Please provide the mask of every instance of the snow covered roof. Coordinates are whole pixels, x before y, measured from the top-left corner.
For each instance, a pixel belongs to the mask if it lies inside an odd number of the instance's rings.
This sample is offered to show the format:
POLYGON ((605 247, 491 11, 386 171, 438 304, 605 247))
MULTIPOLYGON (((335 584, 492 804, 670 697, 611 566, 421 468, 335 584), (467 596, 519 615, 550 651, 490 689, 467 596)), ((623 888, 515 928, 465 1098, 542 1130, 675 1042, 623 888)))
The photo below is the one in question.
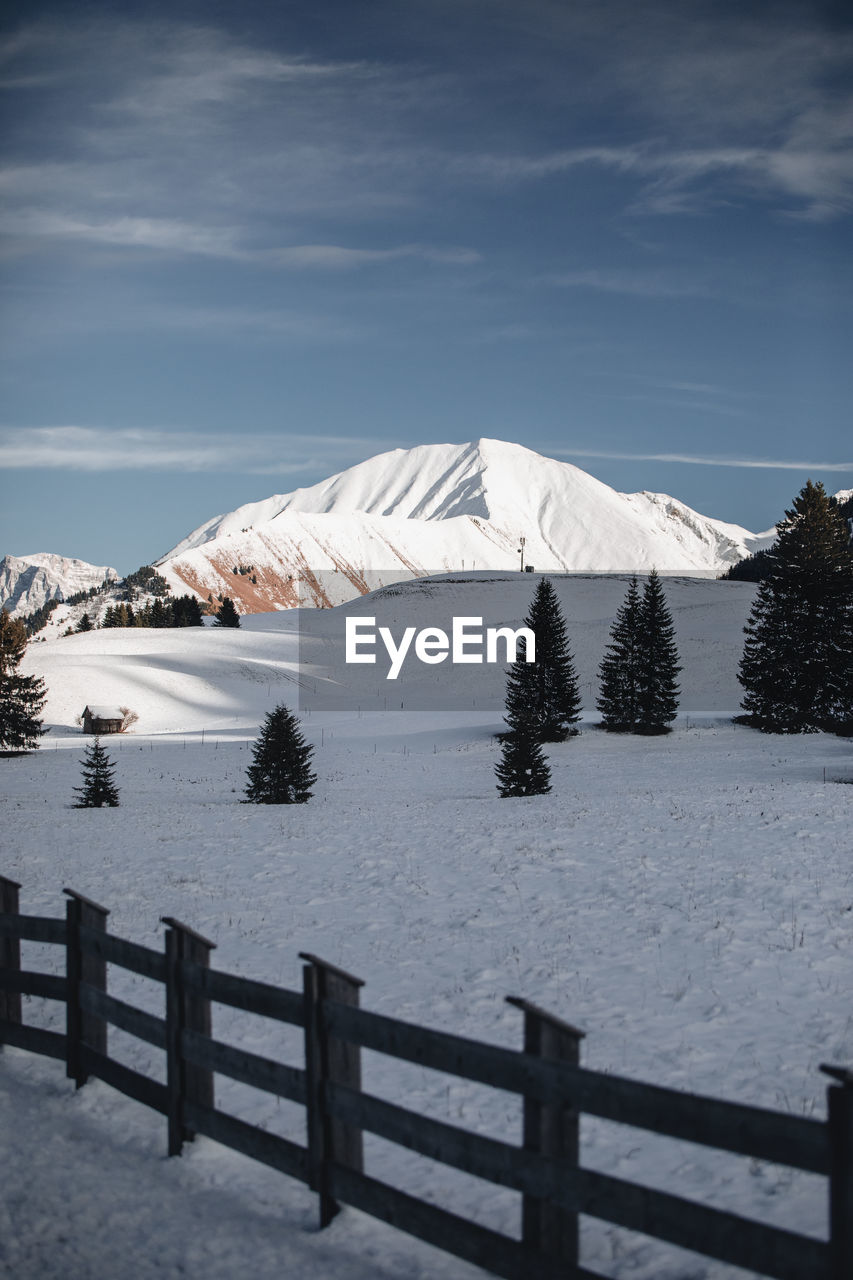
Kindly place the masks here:
POLYGON ((122 720, 124 717, 124 713, 120 708, 113 706, 105 706, 88 704, 84 711, 84 716, 87 712, 92 719, 103 720, 122 720))

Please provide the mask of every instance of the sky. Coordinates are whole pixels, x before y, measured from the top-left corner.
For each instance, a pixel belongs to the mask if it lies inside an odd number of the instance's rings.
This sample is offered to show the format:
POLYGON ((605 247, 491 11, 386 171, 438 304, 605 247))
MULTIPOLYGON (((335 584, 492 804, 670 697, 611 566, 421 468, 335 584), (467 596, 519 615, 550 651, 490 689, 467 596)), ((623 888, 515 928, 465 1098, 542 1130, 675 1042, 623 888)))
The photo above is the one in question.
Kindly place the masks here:
POLYGON ((163 554, 202 521, 247 502, 309 484, 385 449, 496 436, 577 465, 618 489, 669 492, 703 513, 761 530, 771 527, 809 476, 833 491, 853 486, 853 252, 853 21, 840 5, 602 0, 356 0, 56 4, 11 0, 0 31, 0 285, 0 555, 51 551, 128 571, 163 554))

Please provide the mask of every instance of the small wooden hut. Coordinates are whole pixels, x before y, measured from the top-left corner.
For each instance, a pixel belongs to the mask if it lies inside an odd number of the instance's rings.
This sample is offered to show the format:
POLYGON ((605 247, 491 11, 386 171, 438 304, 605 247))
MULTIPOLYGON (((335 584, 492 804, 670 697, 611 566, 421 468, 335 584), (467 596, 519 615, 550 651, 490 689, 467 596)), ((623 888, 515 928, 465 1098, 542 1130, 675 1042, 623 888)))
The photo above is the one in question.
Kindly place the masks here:
POLYGON ((102 735, 120 733, 124 720, 124 713, 120 708, 109 706, 97 706, 87 705, 82 714, 84 734, 102 735))

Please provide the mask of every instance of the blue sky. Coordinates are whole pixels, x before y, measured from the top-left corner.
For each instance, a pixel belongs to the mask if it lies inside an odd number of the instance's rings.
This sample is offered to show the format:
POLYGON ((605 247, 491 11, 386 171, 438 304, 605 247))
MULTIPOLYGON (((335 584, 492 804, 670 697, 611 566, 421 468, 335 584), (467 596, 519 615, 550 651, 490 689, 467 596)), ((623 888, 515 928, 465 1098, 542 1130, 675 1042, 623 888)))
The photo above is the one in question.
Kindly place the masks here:
POLYGON ((0 39, 4 129, 0 170, 3 306, 0 351, 0 554, 51 550, 128 570, 161 554, 209 515, 316 480, 385 448, 489 436, 513 440, 583 467, 617 489, 668 491, 703 512, 759 529, 771 526, 809 475, 833 490, 853 486, 851 223, 853 207, 853 24, 817 5, 538 0, 370 0, 177 4, 9 4, 0 39))

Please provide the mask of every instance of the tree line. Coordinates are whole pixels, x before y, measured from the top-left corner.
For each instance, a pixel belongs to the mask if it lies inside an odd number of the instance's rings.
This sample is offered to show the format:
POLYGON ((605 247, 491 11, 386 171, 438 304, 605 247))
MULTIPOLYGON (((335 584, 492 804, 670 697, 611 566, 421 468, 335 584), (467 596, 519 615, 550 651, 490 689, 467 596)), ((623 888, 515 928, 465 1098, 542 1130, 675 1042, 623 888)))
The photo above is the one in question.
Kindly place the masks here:
MULTIPOLYGON (((77 626, 76 633, 85 633, 96 629, 128 627, 153 628, 157 629, 191 627, 200 627, 204 625, 205 609, 197 598, 187 594, 182 596, 168 599, 157 598, 134 610, 131 603, 122 601, 106 610, 100 624, 95 624, 88 613, 84 613, 77 626)), ((228 596, 212 614, 215 626, 239 628, 240 620, 233 602, 228 596)), ((64 634, 74 634, 75 630, 69 628, 64 634)))

